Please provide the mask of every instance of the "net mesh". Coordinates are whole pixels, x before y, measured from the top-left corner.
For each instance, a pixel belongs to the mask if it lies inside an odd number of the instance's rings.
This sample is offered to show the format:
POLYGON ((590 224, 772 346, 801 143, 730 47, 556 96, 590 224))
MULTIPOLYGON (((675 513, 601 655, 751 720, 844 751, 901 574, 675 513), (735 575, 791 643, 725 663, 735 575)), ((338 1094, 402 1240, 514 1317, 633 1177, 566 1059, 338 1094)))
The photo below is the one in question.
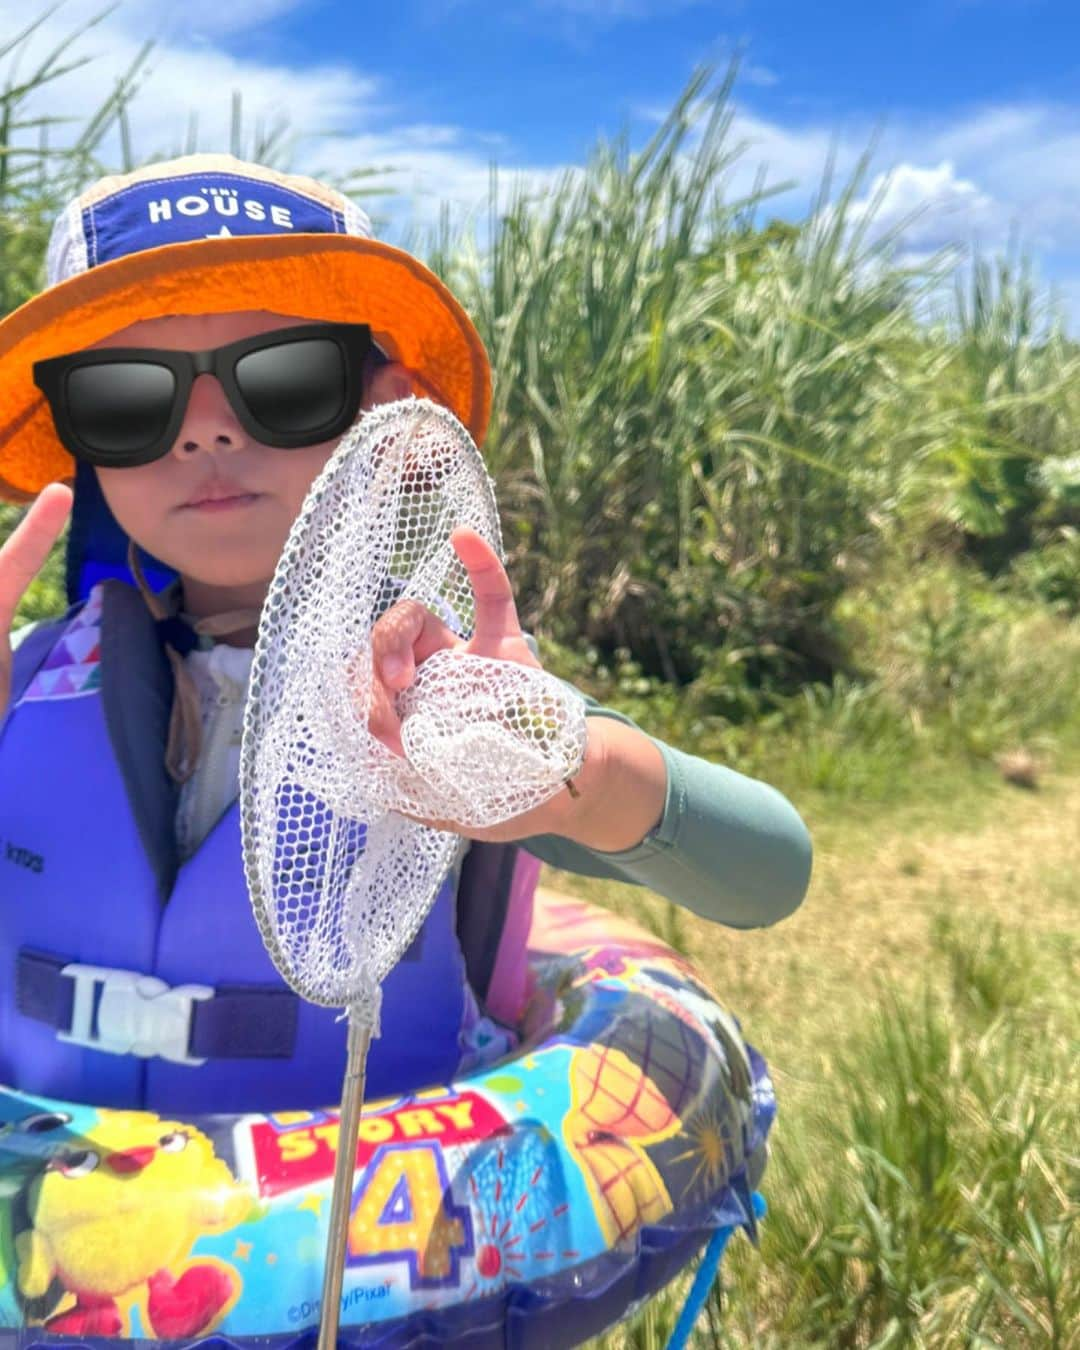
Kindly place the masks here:
POLYGON ((454 415, 426 401, 411 399, 368 413, 350 430, 313 486, 289 535, 264 605, 254 657, 241 754, 241 814, 246 875, 260 932, 278 971, 299 994, 321 1005, 348 1007, 353 1015, 377 1026, 378 986, 415 937, 463 842, 455 831, 423 825, 410 816, 471 829, 492 826, 543 803, 579 768, 585 749, 584 705, 578 695, 542 670, 453 650, 438 651, 420 664, 413 685, 397 699, 404 758, 379 741, 367 726, 373 687, 372 632, 377 620, 399 600, 418 600, 461 638, 471 636, 474 614, 469 577, 450 544, 454 528, 470 525, 499 552, 500 534, 492 486, 475 445, 454 415))

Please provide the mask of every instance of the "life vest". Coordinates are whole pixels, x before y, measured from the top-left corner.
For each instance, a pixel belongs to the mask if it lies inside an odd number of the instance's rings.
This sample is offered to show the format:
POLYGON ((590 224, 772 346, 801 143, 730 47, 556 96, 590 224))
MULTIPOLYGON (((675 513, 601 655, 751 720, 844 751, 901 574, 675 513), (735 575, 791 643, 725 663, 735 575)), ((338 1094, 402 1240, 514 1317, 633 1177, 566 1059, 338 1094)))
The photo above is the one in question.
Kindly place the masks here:
MULTIPOLYGON (((48 635, 35 633, 16 653, 12 702, 0 741, 0 1081, 43 1095, 172 1113, 322 1106, 338 1100, 346 1031, 338 1012, 309 1005, 287 990, 265 952, 251 913, 243 871, 237 803, 225 813, 192 858, 180 864, 175 843, 176 787, 163 768, 163 751, 171 701, 171 677, 145 604, 133 587, 107 580, 48 635)), ((458 868, 445 879, 429 916, 410 950, 383 984, 382 1036, 371 1044, 366 1094, 393 1097, 454 1076, 476 1008, 457 931, 458 868)), ((506 848, 467 858, 465 871, 486 888, 491 905, 485 937, 468 963, 506 1018, 521 1009, 524 940, 538 863, 506 848)))

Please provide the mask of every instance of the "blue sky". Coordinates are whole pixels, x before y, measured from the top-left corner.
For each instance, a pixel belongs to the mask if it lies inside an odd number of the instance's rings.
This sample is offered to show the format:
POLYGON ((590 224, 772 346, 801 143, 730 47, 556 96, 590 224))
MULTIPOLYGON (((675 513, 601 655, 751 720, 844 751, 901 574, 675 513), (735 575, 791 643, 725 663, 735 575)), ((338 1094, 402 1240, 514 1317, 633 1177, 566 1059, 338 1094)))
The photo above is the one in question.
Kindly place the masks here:
MULTIPOLYGON (((540 0, 494 5, 476 0, 403 0, 392 7, 396 20, 373 29, 371 15, 382 7, 337 0, 313 0, 285 12, 260 35, 255 51, 271 61, 286 61, 299 50, 311 61, 332 61, 347 51, 407 101, 414 119, 507 135, 515 155, 540 160, 575 160, 585 153, 599 130, 611 130, 642 106, 669 103, 694 65, 704 60, 723 62, 736 47, 747 51, 743 96, 759 115, 798 125, 804 121, 862 125, 901 110, 917 116, 990 104, 1075 97, 1080 57, 1073 44, 1080 31, 1080 8, 1074 3, 1041 4, 1036 0, 912 0, 908 3, 867 4, 865 0, 828 0, 822 5, 793 0, 704 0, 540 0)), ((237 56, 249 49, 242 38, 230 44, 237 56)))
MULTIPOLYGON (((747 187, 763 162, 772 181, 798 180, 798 187, 775 201, 775 212, 797 219, 814 193, 830 146, 844 175, 877 130, 881 137, 865 195, 889 173, 880 222, 885 227, 917 206, 924 211, 906 238, 912 256, 922 256, 951 241, 1000 250, 1017 226, 1046 279, 1056 284, 1080 330, 1080 9, 1075 0, 911 0, 907 4, 840 0, 538 0, 196 0, 125 0, 82 43, 91 63, 52 88, 50 110, 84 117, 146 36, 154 37, 153 79, 132 108, 137 152, 144 156, 178 149, 191 111, 197 112, 202 149, 227 148, 229 98, 239 89, 249 121, 287 115, 296 134, 296 167, 394 166, 395 195, 382 205, 391 232, 433 219, 443 200, 465 212, 481 203, 492 160, 542 186, 584 159, 597 137, 627 129, 640 144, 700 62, 724 64, 735 50, 743 51, 734 134, 748 144, 731 190, 747 187), (333 130, 334 139, 317 141, 313 133, 333 130)), ((103 8, 93 0, 67 0, 39 36, 42 43, 103 8)), ((0 32, 10 33, 29 16, 25 0, 0 0, 0 32)))

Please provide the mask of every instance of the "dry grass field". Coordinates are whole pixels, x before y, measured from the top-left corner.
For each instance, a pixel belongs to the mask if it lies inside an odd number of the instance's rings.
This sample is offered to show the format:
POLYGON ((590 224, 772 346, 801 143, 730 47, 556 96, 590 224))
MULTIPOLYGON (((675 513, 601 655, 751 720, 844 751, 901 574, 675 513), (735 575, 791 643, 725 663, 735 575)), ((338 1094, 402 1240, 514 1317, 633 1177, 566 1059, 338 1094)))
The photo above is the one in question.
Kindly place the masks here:
MULTIPOLYGON (((694 1343, 701 1347, 874 1346, 1080 1346, 1076 1236, 1080 1018, 1074 1005, 1080 984, 1080 777, 1063 771, 1044 778, 1036 792, 985 780, 965 791, 945 785, 915 807, 831 814, 800 802, 816 841, 813 888, 799 913, 773 929, 745 932, 719 929, 634 889, 549 872, 547 884, 588 896, 645 922, 691 955, 769 1061, 780 1102, 773 1163, 763 1185, 771 1210, 760 1254, 739 1240, 726 1259, 724 1308, 716 1297, 694 1343), (863 1166, 867 1156, 899 1177, 915 1169, 932 1133, 938 1170, 923 1197, 905 1180, 891 1207, 863 1166), (920 1226, 940 1227, 941 1206, 949 1207, 956 1250, 934 1250, 920 1226), (1001 1205, 1034 1231, 1001 1232, 1001 1205), (889 1237, 865 1227, 878 1206, 889 1237), (807 1184, 795 1195, 792 1178, 807 1184)), ((629 1350, 660 1350, 676 1304, 671 1297, 606 1342, 629 1350)))

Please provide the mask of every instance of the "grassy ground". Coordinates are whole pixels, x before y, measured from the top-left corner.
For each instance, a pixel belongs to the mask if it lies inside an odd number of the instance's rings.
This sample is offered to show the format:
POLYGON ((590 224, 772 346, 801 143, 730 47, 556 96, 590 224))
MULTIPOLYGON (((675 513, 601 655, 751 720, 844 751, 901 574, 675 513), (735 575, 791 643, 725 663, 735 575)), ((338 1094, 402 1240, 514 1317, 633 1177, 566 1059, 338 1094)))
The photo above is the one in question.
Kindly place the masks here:
MULTIPOLYGON (((823 802, 799 801, 816 839, 812 890, 800 912, 775 929, 744 933, 717 929, 636 890, 550 872, 547 881, 638 917, 691 954, 769 1060, 780 1102, 774 1157, 764 1186, 771 1208, 760 1254, 740 1239, 725 1262, 724 1291, 715 1298, 694 1342, 700 1347, 921 1346, 1080 1347, 1080 1189, 1078 1185, 1080 1016, 1075 995, 1079 986, 1080 775, 1073 764, 1028 792, 988 778, 928 783, 924 800, 895 810, 847 808, 838 817, 823 802)), ((663 1346, 678 1294, 607 1339, 606 1346, 637 1350, 663 1346)))

